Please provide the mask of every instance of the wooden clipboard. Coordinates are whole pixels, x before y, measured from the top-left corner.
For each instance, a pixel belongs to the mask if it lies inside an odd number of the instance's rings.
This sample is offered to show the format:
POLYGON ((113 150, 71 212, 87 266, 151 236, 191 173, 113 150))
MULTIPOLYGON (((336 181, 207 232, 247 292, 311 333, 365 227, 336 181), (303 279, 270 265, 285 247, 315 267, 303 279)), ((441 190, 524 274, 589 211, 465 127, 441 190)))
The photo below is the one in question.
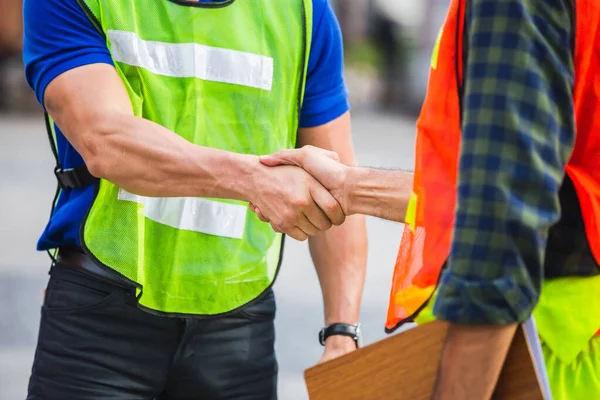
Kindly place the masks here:
MULTIPOLYGON (((434 321, 420 326, 370 345, 339 358, 306 370, 305 377, 310 400, 429 400, 432 396, 443 345, 448 327, 444 322, 434 321)), ((531 328, 528 333, 525 327, 521 327, 514 338, 499 379, 493 399, 528 400, 544 400, 539 374, 531 354, 532 345, 526 335, 531 335, 531 328)))

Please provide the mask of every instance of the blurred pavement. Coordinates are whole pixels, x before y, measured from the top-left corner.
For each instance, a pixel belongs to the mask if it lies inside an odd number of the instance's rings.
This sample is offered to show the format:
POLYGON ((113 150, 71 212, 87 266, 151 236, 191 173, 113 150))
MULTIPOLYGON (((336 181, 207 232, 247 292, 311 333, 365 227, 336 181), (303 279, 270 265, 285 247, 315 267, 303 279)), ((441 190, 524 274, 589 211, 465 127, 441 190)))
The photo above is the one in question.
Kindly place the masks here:
MULTIPOLYGON (((0 400, 15 400, 24 399, 36 341, 40 306, 49 264, 47 254, 34 251, 36 241, 47 221, 56 185, 53 173, 54 162, 41 116, 25 118, 5 117, 0 115, 0 255, 0 400)), ((302 375, 304 370, 318 361, 322 350, 316 338, 323 321, 320 290, 306 244, 291 240, 287 241, 282 269, 274 289, 278 298, 277 331, 277 348, 280 367, 280 400, 306 400, 307 396, 302 375)), ((365 345, 386 337, 383 328, 394 261, 403 225, 369 218, 369 267, 362 308, 362 320, 365 345)), ((393 168, 413 169, 414 134, 413 120, 376 114, 357 114, 354 118, 354 139, 360 165, 393 168)))

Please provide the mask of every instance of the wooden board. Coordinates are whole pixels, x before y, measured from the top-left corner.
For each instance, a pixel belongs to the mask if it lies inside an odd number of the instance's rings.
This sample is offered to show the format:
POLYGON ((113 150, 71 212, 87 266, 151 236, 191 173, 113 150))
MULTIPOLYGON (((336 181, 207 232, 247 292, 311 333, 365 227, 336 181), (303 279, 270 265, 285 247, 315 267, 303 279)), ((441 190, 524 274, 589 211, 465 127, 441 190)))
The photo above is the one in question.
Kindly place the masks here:
MULTIPOLYGON (((347 355, 309 369, 304 372, 310 400, 429 400, 432 395, 443 345, 447 331, 447 324, 436 321, 418 327, 365 347, 347 355)), ((521 328, 516 334, 510 349, 494 395, 494 399, 527 400, 539 400, 543 399, 523 332, 521 328)))

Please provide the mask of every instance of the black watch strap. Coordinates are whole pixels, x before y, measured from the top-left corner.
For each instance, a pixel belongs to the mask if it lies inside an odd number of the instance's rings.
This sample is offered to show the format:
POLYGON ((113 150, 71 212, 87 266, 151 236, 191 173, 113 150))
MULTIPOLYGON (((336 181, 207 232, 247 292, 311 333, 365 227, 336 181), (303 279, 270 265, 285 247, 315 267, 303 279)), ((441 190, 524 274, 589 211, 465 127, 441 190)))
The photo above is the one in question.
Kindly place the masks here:
POLYGON ((322 329, 319 333, 319 341, 321 345, 325 345, 325 341, 326 341, 328 337, 338 335, 351 337, 355 342, 358 349, 360 342, 360 324, 354 324, 338 323, 334 323, 322 329))

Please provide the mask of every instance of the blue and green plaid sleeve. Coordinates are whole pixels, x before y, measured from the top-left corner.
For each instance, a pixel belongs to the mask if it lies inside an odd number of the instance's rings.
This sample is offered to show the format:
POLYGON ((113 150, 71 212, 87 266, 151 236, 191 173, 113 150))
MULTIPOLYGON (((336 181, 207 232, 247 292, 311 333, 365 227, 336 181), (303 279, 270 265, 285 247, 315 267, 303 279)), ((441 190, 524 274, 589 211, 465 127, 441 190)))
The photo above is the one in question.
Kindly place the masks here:
POLYGON ((559 190, 564 177, 564 168, 573 149, 575 136, 574 107, 572 97, 574 81, 572 5, 570 0, 467 0, 464 54, 466 60, 462 104, 462 137, 456 217, 451 253, 441 279, 434 310, 437 318, 457 323, 478 324, 503 324, 523 321, 529 317, 538 300, 544 275, 543 266, 549 228, 560 218, 559 190))

